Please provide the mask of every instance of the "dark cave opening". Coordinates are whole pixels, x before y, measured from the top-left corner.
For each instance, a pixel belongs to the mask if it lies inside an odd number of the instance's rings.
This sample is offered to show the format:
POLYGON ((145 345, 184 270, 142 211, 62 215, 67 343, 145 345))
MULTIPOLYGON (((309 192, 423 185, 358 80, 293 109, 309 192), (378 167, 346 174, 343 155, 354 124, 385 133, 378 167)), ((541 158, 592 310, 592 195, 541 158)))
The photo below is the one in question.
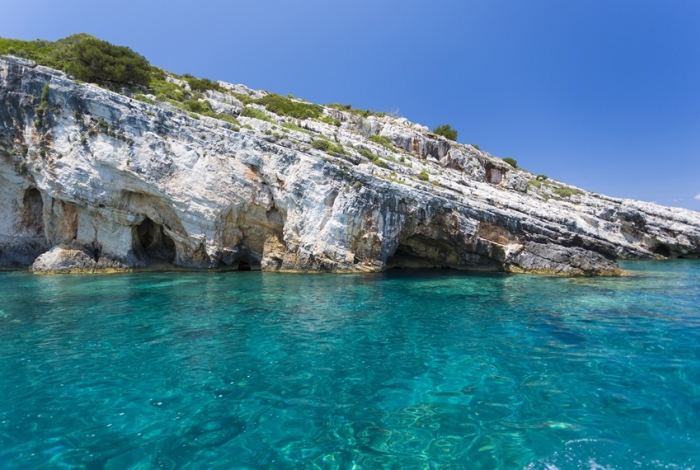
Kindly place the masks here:
POLYGON ((421 269, 428 268, 447 269, 452 268, 445 261, 448 249, 443 243, 420 236, 413 236, 404 242, 398 245, 394 253, 387 261, 387 267, 395 269, 421 269))
POLYGON ((502 263, 486 254, 478 253, 471 246, 464 246, 460 249, 446 237, 429 237, 423 234, 414 234, 400 242, 392 256, 387 259, 386 265, 388 269, 450 269, 474 271, 495 272, 504 271, 502 263))
POLYGON ((248 262, 241 260, 238 265, 237 270, 240 271, 250 271, 252 270, 251 266, 248 262))
POLYGON ((175 242, 164 232, 163 226, 154 222, 150 218, 145 218, 142 223, 133 229, 134 249, 135 253, 141 258, 148 262, 161 262, 174 263, 176 256, 175 242))
POLYGON ((25 192, 23 200, 22 221, 22 225, 28 234, 35 236, 40 236, 44 234, 43 209, 43 201, 40 192, 35 188, 30 188, 25 192))
POLYGON ((653 253, 668 258, 672 256, 672 252, 671 251, 666 245, 660 244, 653 249, 653 253))

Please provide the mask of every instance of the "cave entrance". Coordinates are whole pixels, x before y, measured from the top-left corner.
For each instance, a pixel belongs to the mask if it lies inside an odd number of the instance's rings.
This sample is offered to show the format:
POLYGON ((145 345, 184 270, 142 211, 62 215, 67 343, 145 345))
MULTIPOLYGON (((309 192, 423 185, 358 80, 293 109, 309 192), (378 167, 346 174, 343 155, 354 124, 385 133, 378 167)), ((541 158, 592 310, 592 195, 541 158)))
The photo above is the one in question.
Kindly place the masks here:
POLYGON ((153 222, 150 218, 145 218, 142 223, 133 229, 133 240, 134 250, 139 257, 143 258, 148 262, 161 262, 174 263, 176 255, 175 243, 164 231, 163 226, 153 222))
POLYGON ((672 256, 671 250, 665 245, 663 244, 658 244, 653 250, 654 253, 663 257, 668 258, 672 256))
POLYGON ((414 235, 400 243, 394 253, 387 261, 388 268, 400 268, 417 269, 432 268, 447 269, 451 267, 447 259, 450 255, 452 251, 448 245, 440 241, 435 240, 419 235, 414 235))
POLYGON ((488 254, 475 252, 474 246, 466 245, 460 246, 448 239, 438 239, 420 234, 414 234, 406 239, 402 240, 393 254, 387 261, 386 268, 428 269, 452 269, 473 271, 494 272, 503 271, 503 266, 501 262, 488 256, 488 254))
POLYGON ((25 192, 23 200, 22 217, 22 227, 29 235, 36 236, 41 236, 44 234, 43 211, 43 201, 40 192, 35 188, 30 188, 25 192))
POLYGON ((219 265, 220 269, 228 271, 259 271, 261 268, 261 256, 251 250, 243 244, 239 244, 232 249, 227 249, 221 258, 219 265))
POLYGON ((252 271, 251 266, 248 262, 241 260, 238 265, 237 270, 240 271, 252 271))

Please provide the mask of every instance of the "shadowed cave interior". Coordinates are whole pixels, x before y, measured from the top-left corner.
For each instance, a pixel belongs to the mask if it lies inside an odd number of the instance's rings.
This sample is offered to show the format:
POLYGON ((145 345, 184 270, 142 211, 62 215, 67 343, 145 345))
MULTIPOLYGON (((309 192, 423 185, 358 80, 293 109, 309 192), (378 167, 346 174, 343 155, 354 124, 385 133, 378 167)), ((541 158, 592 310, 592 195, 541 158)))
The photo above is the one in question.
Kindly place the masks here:
POLYGON ((176 251, 174 242, 164 231, 163 226, 153 222, 150 218, 145 218, 142 223, 133 228, 133 246, 135 255, 142 261, 148 264, 166 263, 173 264, 176 257, 176 251))
POLYGON ((30 188, 25 193, 23 200, 22 222, 22 226, 29 235, 36 236, 40 236, 44 234, 43 214, 43 201, 40 192, 35 188, 30 188))

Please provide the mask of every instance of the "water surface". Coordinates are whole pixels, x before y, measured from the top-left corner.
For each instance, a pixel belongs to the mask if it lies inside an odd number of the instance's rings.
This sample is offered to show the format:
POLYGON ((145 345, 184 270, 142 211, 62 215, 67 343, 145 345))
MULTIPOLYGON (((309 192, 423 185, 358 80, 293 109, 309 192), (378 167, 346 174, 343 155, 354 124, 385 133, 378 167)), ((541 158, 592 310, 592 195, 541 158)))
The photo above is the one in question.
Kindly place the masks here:
POLYGON ((20 272, 0 273, 0 468, 156 469, 307 468, 601 469, 700 468, 700 263, 691 261, 625 263, 634 277, 570 279, 522 275, 474 275, 448 271, 387 273, 379 275, 290 275, 271 273, 160 273, 87 276, 35 276, 20 272))

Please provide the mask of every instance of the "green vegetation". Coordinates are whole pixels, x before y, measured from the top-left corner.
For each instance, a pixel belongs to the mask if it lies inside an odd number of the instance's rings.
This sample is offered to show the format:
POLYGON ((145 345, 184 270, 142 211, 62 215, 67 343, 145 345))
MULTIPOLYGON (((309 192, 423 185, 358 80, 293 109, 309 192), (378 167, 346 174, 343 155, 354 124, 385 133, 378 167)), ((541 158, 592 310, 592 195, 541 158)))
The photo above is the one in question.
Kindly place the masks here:
POLYGON ((0 54, 8 54, 33 60, 39 63, 45 64, 47 55, 51 53, 53 49, 53 43, 44 40, 26 41, 4 38, 0 38, 0 54))
POLYGON ((518 168, 517 163, 517 162, 515 159, 508 157, 504 158, 503 157, 503 161, 508 164, 514 168, 518 168))
POLYGON ((454 129, 448 124, 438 126, 432 131, 434 134, 442 136, 450 140, 455 141, 457 140, 458 131, 454 129))
POLYGON ((255 99, 247 95, 239 93, 232 92, 230 93, 246 106, 252 104, 259 104, 265 107, 269 111, 280 116, 287 116, 299 119, 317 119, 321 118, 324 109, 318 105, 299 102, 287 97, 275 94, 269 94, 262 98, 255 99))
POLYGON ((243 108, 239 116, 249 117, 273 123, 275 122, 267 115, 261 111, 252 107, 247 106, 243 108))
POLYGON ((536 177, 536 179, 540 181, 544 181, 548 180, 548 176, 543 174, 538 174, 536 177))
POLYGON ((89 82, 140 85, 146 85, 150 82, 151 70, 150 65, 144 57, 126 47, 113 45, 95 38, 88 37, 76 42, 72 49, 73 57, 67 62, 66 71, 81 80, 89 82))
POLYGON ((339 119, 333 118, 329 116, 323 116, 318 119, 322 122, 333 125, 337 127, 340 127, 342 123, 339 119))
POLYGON ((242 104, 246 106, 250 104, 255 103, 256 100, 249 96, 241 93, 234 92, 230 92, 230 94, 239 100, 242 104))
POLYGON ((36 112, 38 118, 35 122, 35 128, 40 129, 47 123, 50 117, 49 114, 51 111, 49 98, 50 88, 47 83, 42 89, 40 100, 40 105, 37 107, 36 112))
POLYGON ((427 170, 425 169, 424 169, 418 174, 418 178, 423 181, 429 181, 429 174, 427 170))
POLYGON ((327 140, 319 139, 314 139, 311 144, 313 148, 323 151, 328 152, 329 149, 331 145, 331 142, 327 140))
POLYGON ((134 96, 134 100, 135 99, 142 102, 152 105, 156 103, 151 99, 146 96, 147 95, 142 94, 138 94, 134 96))
POLYGON ((370 135, 369 140, 378 144, 379 144, 392 151, 396 151, 396 150, 392 142, 389 138, 385 136, 375 135, 370 135))
POLYGON ((269 94, 262 98, 252 101, 255 103, 263 105, 269 111, 281 116, 287 116, 299 119, 317 119, 322 115, 323 109, 320 105, 303 103, 275 94, 269 94))
POLYGON ((172 100, 174 101, 181 102, 190 97, 191 95, 189 94, 175 83, 168 82, 165 80, 155 79, 149 84, 149 89, 153 95, 155 95, 157 100, 162 101, 172 100))
POLYGON ((203 91, 210 90, 219 91, 223 91, 221 87, 218 83, 206 78, 199 79, 189 74, 186 74, 182 76, 189 85, 192 90, 203 91))
POLYGON ((189 100, 184 103, 186 109, 192 112, 198 113, 213 112, 211 107, 208 101, 189 100))
POLYGON ((583 191, 573 188, 565 187, 561 187, 557 186, 552 189, 554 193, 563 198, 568 198, 575 195, 584 195, 583 191))
POLYGON ((304 133, 309 134, 309 130, 304 129, 293 123, 286 122, 281 124, 282 127, 288 129, 304 133))
POLYGON ((540 189, 542 185, 541 181, 540 181, 537 179, 530 179, 528 182, 528 186, 530 186, 540 189))
POLYGON ((478 150, 481 150, 479 146, 480 145, 475 144, 471 143, 473 144, 469 144, 473 147, 478 150))
POLYGON ((379 112, 368 110, 362 110, 354 108, 349 104, 345 105, 335 103, 325 105, 330 108, 342 110, 343 111, 347 111, 351 113, 365 118, 370 116, 383 117, 389 114, 384 112, 379 112))
POLYGON ((328 140, 324 139, 314 139, 311 144, 313 148, 323 151, 330 154, 338 156, 343 155, 347 155, 347 152, 341 144, 336 144, 328 140))
POLYGON ((227 122, 234 125, 234 130, 239 132, 241 125, 240 121, 234 117, 227 114, 221 113, 216 113, 212 111, 207 111, 203 113, 206 116, 210 117, 227 122))
POLYGON ((33 41, 24 41, 0 38, 0 54, 10 54, 33 60, 39 64, 62 70, 73 75, 79 80, 104 84, 127 85, 147 85, 151 78, 152 68, 145 58, 127 47, 114 45, 85 34, 78 34, 53 42, 39 40, 33 41))
POLYGON ((367 158, 373 163, 378 166, 383 168, 387 168, 387 167, 386 163, 382 160, 381 161, 380 157, 368 150, 363 148, 358 148, 358 153, 366 158, 367 158))

